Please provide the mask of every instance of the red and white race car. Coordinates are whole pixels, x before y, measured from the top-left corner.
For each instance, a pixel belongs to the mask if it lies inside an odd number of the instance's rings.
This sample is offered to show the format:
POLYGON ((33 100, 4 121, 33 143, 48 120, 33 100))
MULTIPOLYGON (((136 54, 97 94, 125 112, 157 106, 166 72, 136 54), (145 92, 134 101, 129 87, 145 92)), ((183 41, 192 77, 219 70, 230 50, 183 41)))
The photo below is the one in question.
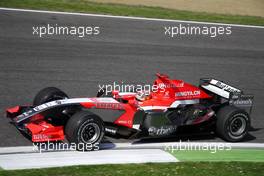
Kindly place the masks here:
POLYGON ((178 131, 187 127, 209 127, 225 140, 233 142, 240 141, 247 135, 250 124, 250 119, 249 115, 252 109, 253 99, 253 95, 246 95, 240 90, 215 79, 200 79, 200 83, 198 87, 187 83, 181 80, 171 80, 167 75, 157 74, 157 79, 153 82, 157 89, 149 93, 141 92, 124 92, 112 91, 112 96, 108 97, 104 96, 105 92, 101 89, 95 98, 69 98, 64 92, 57 88, 49 87, 42 90, 36 95, 32 106, 18 106, 7 109, 7 117, 9 117, 18 129, 31 136, 32 142, 58 141, 66 139, 70 142, 76 143, 93 144, 100 143, 104 135, 109 136, 127 138, 165 137, 177 135, 178 131))

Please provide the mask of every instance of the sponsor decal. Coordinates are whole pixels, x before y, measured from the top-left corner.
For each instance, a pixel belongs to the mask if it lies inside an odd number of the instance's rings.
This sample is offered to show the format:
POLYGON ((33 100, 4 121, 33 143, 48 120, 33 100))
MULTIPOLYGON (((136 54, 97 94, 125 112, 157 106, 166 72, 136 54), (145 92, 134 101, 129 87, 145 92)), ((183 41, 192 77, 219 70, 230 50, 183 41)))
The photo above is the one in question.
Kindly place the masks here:
POLYGON ((38 111, 40 111, 47 108, 60 104, 58 102, 60 101, 51 101, 53 102, 49 102, 38 106, 34 108, 33 109, 33 110, 38 111))
POLYGON ((14 120, 17 122, 23 121, 25 119, 29 116, 31 116, 38 111, 35 111, 37 110, 32 109, 30 110, 29 110, 17 116, 14 120))
POLYGON ((159 82, 158 87, 162 89, 171 88, 175 88, 184 87, 184 82, 180 82, 182 83, 160 83, 159 82))
POLYGON ((105 132, 111 133, 112 134, 116 134, 117 130, 109 128, 105 128, 105 132))
POLYGON ((178 126, 161 126, 160 128, 152 127, 151 126, 148 130, 150 136, 158 136, 167 135, 172 133, 176 131, 177 127, 178 126))
POLYGON ((122 124, 128 124, 128 125, 132 124, 132 121, 130 120, 118 120, 117 123, 122 124))
POLYGON ((115 99, 111 98, 92 98, 93 101, 103 103, 116 103, 117 101, 115 99))
POLYGON ((222 89, 229 92, 239 92, 241 91, 237 89, 222 82, 218 81, 214 84, 214 85, 221 89, 222 89))
POLYGON ((169 98, 170 96, 169 92, 167 90, 164 95, 164 97, 169 98))
POLYGON ((48 140, 49 138, 47 135, 43 134, 36 134, 32 136, 32 140, 36 140, 34 141, 41 140, 48 140))
POLYGON ((175 96, 199 96, 201 92, 199 91, 201 90, 196 90, 198 91, 191 91, 177 92, 176 91, 175 96))
POLYGON ((96 108, 103 109, 124 109, 122 105, 118 103, 102 103, 98 102, 97 104, 96 102, 96 108))
POLYGON ((237 100, 232 103, 235 105, 252 105, 253 103, 251 99, 247 99, 249 100, 237 100))

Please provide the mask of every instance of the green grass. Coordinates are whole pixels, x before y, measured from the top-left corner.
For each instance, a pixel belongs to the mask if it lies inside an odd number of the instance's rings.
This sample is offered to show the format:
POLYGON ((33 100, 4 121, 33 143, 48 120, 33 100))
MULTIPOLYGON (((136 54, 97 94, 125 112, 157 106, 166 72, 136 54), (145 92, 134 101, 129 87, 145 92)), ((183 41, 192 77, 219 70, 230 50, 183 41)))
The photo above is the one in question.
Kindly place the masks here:
POLYGON ((226 151, 223 150, 212 153, 214 151, 209 151, 201 150, 197 151, 191 150, 183 150, 181 151, 179 150, 171 152, 175 157, 181 161, 239 161, 258 162, 264 162, 264 150, 250 149, 234 149, 226 151))
POLYGON ((247 24, 264 26, 264 17, 245 16, 227 15, 217 14, 213 14, 198 12, 181 11, 177 10, 167 9, 156 7, 134 6, 115 4, 106 4, 90 2, 86 0, 0 0, 0 6, 2 7, 23 8, 30 9, 53 10, 57 11, 78 12, 94 13, 107 14, 127 16, 135 16, 155 18, 173 19, 184 20, 202 21, 211 22, 231 23, 240 24, 247 24))
POLYGON ((184 163, 172 163, 140 164, 109 165, 82 166, 64 167, 59 168, 37 169, 24 170, 4 171, 0 171, 0 175, 25 176, 57 176, 55 175, 64 176, 124 176, 128 176, 126 175, 135 176, 149 175, 152 176, 173 176, 177 175, 184 176, 188 175, 191 176, 207 176, 211 175, 218 176, 236 176, 243 175, 257 176, 264 175, 264 163, 233 162, 188 162, 184 163))

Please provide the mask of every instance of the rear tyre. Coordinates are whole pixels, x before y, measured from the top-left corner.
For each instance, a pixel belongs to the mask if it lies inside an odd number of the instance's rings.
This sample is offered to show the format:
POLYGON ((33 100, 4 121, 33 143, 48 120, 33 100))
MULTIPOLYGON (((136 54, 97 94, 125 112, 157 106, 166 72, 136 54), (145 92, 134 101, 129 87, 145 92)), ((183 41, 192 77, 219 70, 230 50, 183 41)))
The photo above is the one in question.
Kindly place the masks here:
POLYGON ((67 94, 62 91, 59 89, 55 87, 49 87, 45 88, 38 92, 38 93, 35 97, 33 103, 34 106, 36 106, 52 101, 57 100, 64 99, 68 98, 67 94))
POLYGON ((238 142, 244 139, 244 137, 248 134, 248 130, 250 126, 250 118, 248 114, 248 113, 243 110, 233 106, 224 106, 218 111, 217 116, 216 131, 220 137, 227 141, 232 142, 238 142))
POLYGON ((65 132, 67 140, 72 144, 72 143, 76 144, 77 150, 86 150, 84 151, 91 150, 97 150, 99 149, 99 145, 104 135, 104 126, 103 122, 100 117, 96 115, 86 111, 80 111, 76 113, 68 120, 68 121, 65 128, 65 132))

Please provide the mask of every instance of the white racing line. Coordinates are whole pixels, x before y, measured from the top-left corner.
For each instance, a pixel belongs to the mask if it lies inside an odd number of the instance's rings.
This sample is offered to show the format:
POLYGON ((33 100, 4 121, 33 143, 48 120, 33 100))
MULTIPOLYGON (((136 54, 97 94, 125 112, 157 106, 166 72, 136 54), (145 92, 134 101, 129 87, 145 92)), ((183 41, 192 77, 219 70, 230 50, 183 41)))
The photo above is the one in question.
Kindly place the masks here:
POLYGON ((79 13, 69 12, 51 11, 42 10, 38 10, 24 9, 10 8, 0 7, 0 10, 9 11, 27 12, 40 13, 58 14, 69 15, 86 16, 97 17, 108 18, 127 19, 136 20, 155 21, 173 22, 182 23, 188 23, 199 24, 218 25, 229 26, 240 27, 253 28, 257 28, 264 29, 264 26, 245 25, 235 24, 216 23, 210 22, 202 22, 194 21, 176 20, 168 19, 150 18, 141 17, 123 16, 105 15, 97 14, 79 13))
POLYGON ((235 143, 205 142, 167 142, 165 143, 105 143, 101 145, 102 150, 96 151, 80 152, 72 150, 62 151, 43 151, 41 152, 33 149, 33 146, 9 147, 4 147, 0 148, 0 167, 6 170, 39 168, 58 167, 66 166, 83 165, 113 164, 138 163, 153 163, 174 162, 178 162, 178 160, 168 152, 164 151, 165 147, 172 146, 187 145, 201 145, 205 144, 214 145, 222 144, 229 145, 233 148, 247 148, 264 149, 264 143, 235 143))

